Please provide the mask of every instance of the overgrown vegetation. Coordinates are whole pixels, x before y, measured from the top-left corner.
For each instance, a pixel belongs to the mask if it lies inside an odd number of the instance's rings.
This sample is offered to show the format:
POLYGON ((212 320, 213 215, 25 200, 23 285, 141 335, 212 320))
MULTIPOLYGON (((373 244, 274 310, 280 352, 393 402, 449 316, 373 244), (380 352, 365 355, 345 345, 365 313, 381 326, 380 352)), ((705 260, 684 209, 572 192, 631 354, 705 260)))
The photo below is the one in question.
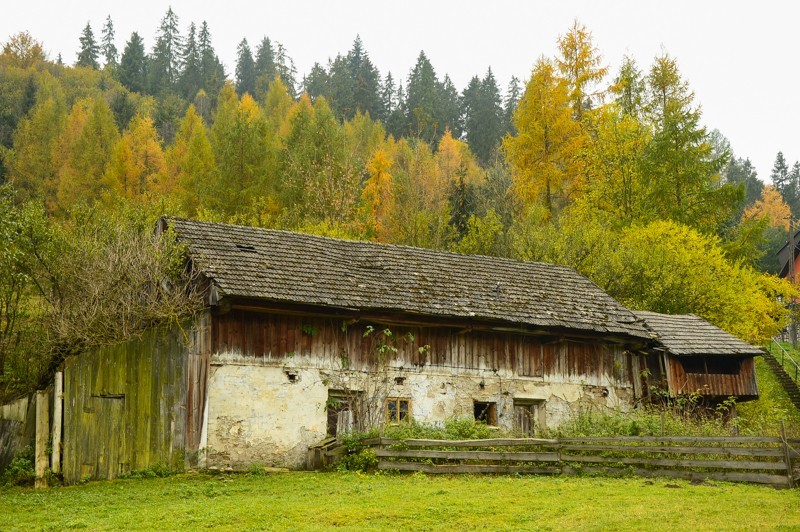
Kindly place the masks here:
POLYGON ((34 449, 29 446, 17 454, 0 476, 0 486, 33 486, 35 480, 34 449))
POLYGON ((152 209, 125 207, 110 211, 81 207, 71 211, 69 220, 59 221, 47 216, 43 208, 35 203, 15 204, 13 189, 0 185, 0 234, 5 236, 0 257, 0 399, 47 384, 54 369, 65 357, 92 347, 123 341, 136 336, 153 325, 169 323, 176 324, 199 308, 200 300, 184 267, 183 249, 170 234, 157 237, 154 233, 156 216, 152 209))

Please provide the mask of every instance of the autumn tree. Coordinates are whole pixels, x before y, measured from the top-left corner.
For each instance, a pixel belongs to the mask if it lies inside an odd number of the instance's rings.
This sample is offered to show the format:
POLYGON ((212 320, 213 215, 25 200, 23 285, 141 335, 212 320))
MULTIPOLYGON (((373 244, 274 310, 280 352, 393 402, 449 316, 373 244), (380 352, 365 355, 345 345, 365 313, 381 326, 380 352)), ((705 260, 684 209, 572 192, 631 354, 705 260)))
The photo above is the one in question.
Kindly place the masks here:
POLYGON ((2 53, 0 53, 0 65, 22 68, 24 69, 46 60, 47 58, 43 48, 42 43, 33 38, 29 32, 25 31, 11 36, 2 46, 2 53))
POLYGON ((743 217, 747 219, 767 218, 771 227, 784 229, 784 232, 788 232, 791 217, 791 213, 789 207, 783 200, 780 194, 773 185, 768 185, 763 188, 760 199, 754 202, 754 204, 745 210, 743 217))
POLYGON ((393 143, 375 151, 366 168, 369 177, 365 181, 361 196, 362 203, 361 212, 365 227, 366 236, 381 242, 387 242, 391 241, 390 226, 390 220, 395 207, 394 187, 393 178, 391 173, 393 164, 393 143))
POLYGON ((565 81, 557 76, 552 62, 541 58, 536 64, 514 117, 514 124, 518 134, 514 136, 507 136, 504 142, 504 149, 514 175, 514 189, 524 205, 529 206, 540 203, 551 213, 561 208, 581 188, 579 165, 577 155, 585 139, 579 124, 573 120, 567 85, 565 81))
POLYGON ((188 216, 194 216, 201 207, 213 204, 214 184, 216 177, 216 165, 213 152, 206 129, 201 118, 197 113, 194 106, 190 105, 182 121, 174 142, 167 150, 166 155, 167 180, 175 185, 174 192, 180 203, 183 212, 188 216))
POLYGON ((645 167, 651 183, 651 205, 661 219, 670 219, 701 229, 713 231, 723 222, 728 220, 743 195, 742 189, 721 183, 720 173, 727 161, 729 154, 715 155, 706 128, 700 125, 701 112, 699 108, 693 105, 694 95, 680 75, 677 62, 666 53, 657 57, 647 77, 648 98, 647 113, 654 131, 645 162, 645 167))
POLYGON ((110 157, 119 135, 110 109, 104 98, 99 98, 79 100, 75 103, 67 119, 65 130, 57 151, 57 159, 60 163, 56 177, 58 206, 62 209, 66 209, 80 202, 92 203, 100 197, 103 184, 102 180, 106 172, 110 157))
POLYGON ((65 96, 58 82, 46 72, 40 78, 36 104, 25 118, 21 120, 14 133, 14 142, 9 165, 9 173, 21 199, 34 198, 45 199, 51 208, 55 200, 56 175, 58 164, 56 157, 56 150, 65 127, 67 114, 65 96))
POLYGON ((232 85, 228 82, 220 93, 210 137, 212 147, 217 165, 217 178, 214 184, 208 207, 227 214, 232 214, 238 212, 250 204, 256 198, 268 192, 270 174, 268 168, 271 147, 268 140, 267 124, 260 108, 250 95, 246 94, 239 100, 232 85))
POLYGON ((603 79, 607 72, 607 67, 602 66, 602 58, 598 50, 594 45, 591 34, 584 25, 575 20, 569 31, 558 39, 559 54, 556 61, 556 65, 560 74, 567 82, 570 100, 574 118, 579 121, 582 119, 584 109, 593 107, 596 102, 592 100, 598 96, 592 92, 592 88, 603 79))
POLYGON ((134 203, 140 202, 150 193, 169 195, 173 190, 172 182, 167 179, 163 150, 152 119, 146 115, 139 114, 131 122, 128 129, 122 136, 114 147, 104 180, 107 203, 115 203, 119 200, 127 200, 134 203))

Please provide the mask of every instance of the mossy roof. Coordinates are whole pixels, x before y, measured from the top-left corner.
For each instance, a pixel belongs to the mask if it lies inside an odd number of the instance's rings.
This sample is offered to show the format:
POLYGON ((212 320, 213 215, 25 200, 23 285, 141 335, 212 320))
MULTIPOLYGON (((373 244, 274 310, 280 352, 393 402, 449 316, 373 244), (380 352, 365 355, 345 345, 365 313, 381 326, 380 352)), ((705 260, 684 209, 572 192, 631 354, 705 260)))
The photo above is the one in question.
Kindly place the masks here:
POLYGON ((392 311, 435 317, 447 317, 480 321, 504 322, 539 329, 565 329, 641 339, 650 338, 649 334, 633 314, 588 279, 570 267, 377 243, 336 239, 292 232, 173 218, 166 218, 166 223, 188 247, 188 252, 198 268, 213 281, 224 296, 368 311, 392 311))
POLYGON ((673 315, 642 311, 635 311, 635 314, 644 320, 645 325, 652 333, 653 338, 670 353, 677 356, 724 355, 760 355, 764 351, 759 347, 753 346, 733 335, 713 325, 701 317, 693 314, 673 315))

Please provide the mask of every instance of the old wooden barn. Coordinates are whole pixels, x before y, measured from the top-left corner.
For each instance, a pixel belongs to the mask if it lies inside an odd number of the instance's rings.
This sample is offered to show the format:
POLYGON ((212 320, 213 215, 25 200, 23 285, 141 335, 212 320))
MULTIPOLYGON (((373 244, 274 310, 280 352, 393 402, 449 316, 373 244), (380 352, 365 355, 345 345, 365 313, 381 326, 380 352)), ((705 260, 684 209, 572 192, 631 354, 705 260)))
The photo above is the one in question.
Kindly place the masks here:
POLYGON ((676 394, 710 385, 726 394, 756 395, 752 369, 753 348, 739 347, 740 351, 682 351, 658 316, 642 313, 649 326, 580 274, 567 267, 382 244, 341 240, 288 232, 170 218, 160 220, 157 232, 172 231, 187 248, 187 267, 197 273, 207 305, 197 320, 178 328, 151 331, 135 342, 104 348, 68 359, 56 378, 53 464, 58 460, 68 483, 87 478, 110 478, 159 463, 176 468, 187 466, 245 468, 253 464, 303 468, 308 447, 342 431, 410 420, 440 422, 455 417, 470 417, 523 434, 534 434, 542 427, 555 427, 585 403, 626 411, 648 391, 643 369, 661 367, 676 394), (734 388, 715 387, 716 356, 737 361, 741 379, 723 371, 734 388), (702 360, 705 377, 692 368, 702 360))

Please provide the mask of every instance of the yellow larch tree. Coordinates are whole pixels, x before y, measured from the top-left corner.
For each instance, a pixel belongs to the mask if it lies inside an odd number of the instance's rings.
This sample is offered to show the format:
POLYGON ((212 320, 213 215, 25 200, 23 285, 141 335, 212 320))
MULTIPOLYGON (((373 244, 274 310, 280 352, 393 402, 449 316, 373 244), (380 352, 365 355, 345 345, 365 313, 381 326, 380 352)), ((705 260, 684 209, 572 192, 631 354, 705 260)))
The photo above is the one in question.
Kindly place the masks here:
POLYGON ((513 189, 525 208, 540 204, 551 214, 565 205, 573 195, 582 189, 584 173, 581 166, 580 153, 586 141, 586 136, 579 123, 573 119, 566 81, 557 76, 552 61, 542 58, 537 63, 514 115, 514 124, 518 134, 504 138, 503 146, 513 174, 513 189))
POLYGON ((777 228, 781 228, 788 232, 789 228, 791 214, 789 206, 784 202, 780 192, 776 189, 774 185, 767 185, 762 190, 761 198, 755 202, 743 212, 743 217, 747 219, 757 219, 767 217, 771 227, 777 228))

